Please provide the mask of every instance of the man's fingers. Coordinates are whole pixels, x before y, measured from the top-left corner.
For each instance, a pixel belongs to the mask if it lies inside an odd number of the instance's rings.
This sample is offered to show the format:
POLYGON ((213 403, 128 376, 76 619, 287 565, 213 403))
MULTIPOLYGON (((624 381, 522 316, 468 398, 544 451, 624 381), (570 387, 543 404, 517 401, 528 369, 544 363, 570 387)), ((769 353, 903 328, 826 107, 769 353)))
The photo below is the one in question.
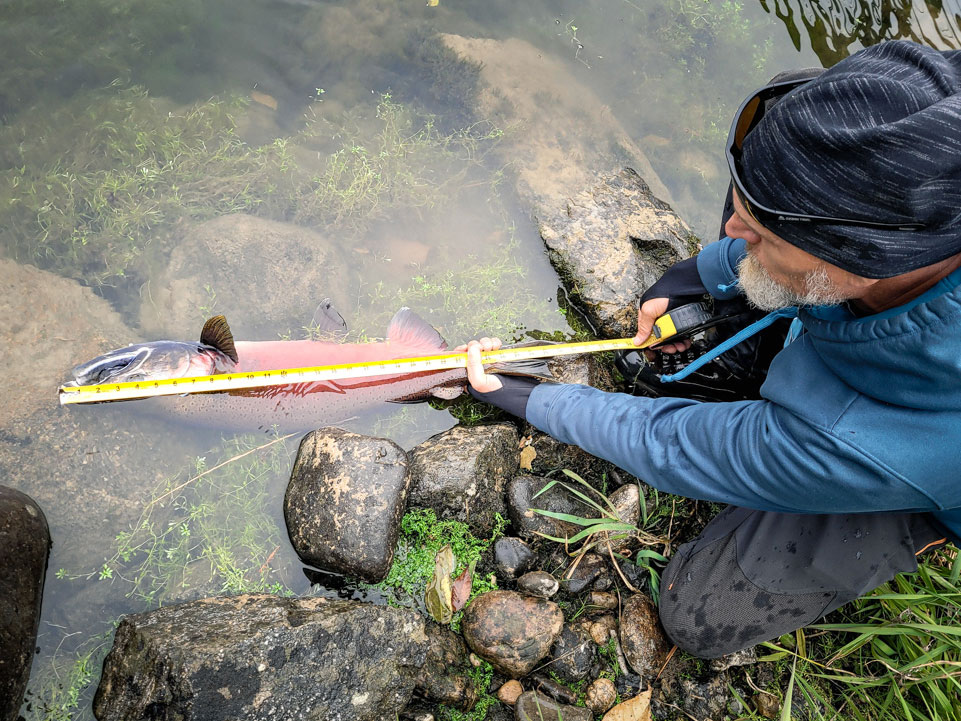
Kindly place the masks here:
POLYGON ((468 358, 467 363, 468 380, 475 390, 482 393, 490 392, 502 388, 502 384, 498 376, 485 373, 480 354, 485 351, 498 350, 501 346, 501 339, 484 337, 479 340, 473 340, 468 343, 466 349, 468 358))
POLYGON ((634 339, 634 345, 640 345, 648 339, 654 326, 654 321, 668 311, 669 298, 652 298, 641 305, 638 312, 638 322, 637 333, 634 339))

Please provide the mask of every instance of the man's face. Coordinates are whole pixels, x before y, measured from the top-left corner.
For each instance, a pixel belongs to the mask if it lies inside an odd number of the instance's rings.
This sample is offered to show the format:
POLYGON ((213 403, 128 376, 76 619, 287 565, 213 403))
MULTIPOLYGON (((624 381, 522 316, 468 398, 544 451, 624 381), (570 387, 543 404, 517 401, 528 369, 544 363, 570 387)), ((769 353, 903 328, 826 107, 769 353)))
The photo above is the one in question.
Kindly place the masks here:
POLYGON ((725 225, 725 231, 730 237, 746 239, 748 255, 738 268, 741 288, 750 302, 762 309, 769 310, 795 305, 821 305, 834 304, 859 297, 871 282, 819 259, 789 243, 762 226, 745 210, 735 194, 734 199, 735 212, 725 225))

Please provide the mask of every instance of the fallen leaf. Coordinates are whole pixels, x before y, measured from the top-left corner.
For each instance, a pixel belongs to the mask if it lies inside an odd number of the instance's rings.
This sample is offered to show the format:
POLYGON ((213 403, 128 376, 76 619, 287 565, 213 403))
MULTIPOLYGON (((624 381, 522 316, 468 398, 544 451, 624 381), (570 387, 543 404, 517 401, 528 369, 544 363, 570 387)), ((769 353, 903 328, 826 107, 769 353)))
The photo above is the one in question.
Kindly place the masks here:
POLYGON ((475 559, 452 583, 452 607, 454 612, 461 610, 466 604, 471 592, 473 574, 476 563, 475 559))
POLYGON ((444 546, 435 556, 435 567, 432 579, 428 584, 425 593, 425 605, 432 618, 443 624, 450 623, 454 612, 452 598, 452 591, 450 575, 454 570, 456 561, 450 546, 444 546))
POLYGON ((650 703, 652 693, 652 689, 649 689, 628 700, 615 706, 604 715, 603 721, 652 721, 650 703))
POLYGON ((523 448, 520 453, 520 469, 528 471, 532 471, 532 461, 536 458, 537 454, 533 446, 528 445, 523 448))

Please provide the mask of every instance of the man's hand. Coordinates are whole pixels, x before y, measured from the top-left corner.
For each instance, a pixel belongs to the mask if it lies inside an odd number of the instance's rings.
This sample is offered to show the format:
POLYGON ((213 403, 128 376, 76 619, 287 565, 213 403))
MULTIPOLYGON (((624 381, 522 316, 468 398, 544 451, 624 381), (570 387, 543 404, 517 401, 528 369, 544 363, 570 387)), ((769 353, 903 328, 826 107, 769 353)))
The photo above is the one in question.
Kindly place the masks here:
POLYGON ((500 349, 502 343, 501 339, 484 337, 479 340, 472 340, 468 344, 457 347, 454 351, 461 352, 466 350, 468 357, 467 370, 469 383, 478 393, 488 393, 501 389, 503 384, 496 374, 486 374, 481 359, 481 353, 500 349))
MULTIPOLYGON (((665 314, 669 306, 669 298, 651 298, 642 304, 638 311, 638 331, 633 340, 635 345, 641 345, 650 335, 656 319, 665 314)), ((688 338, 674 342, 670 342, 657 346, 656 350, 671 353, 687 350, 691 346, 691 342, 688 338)))

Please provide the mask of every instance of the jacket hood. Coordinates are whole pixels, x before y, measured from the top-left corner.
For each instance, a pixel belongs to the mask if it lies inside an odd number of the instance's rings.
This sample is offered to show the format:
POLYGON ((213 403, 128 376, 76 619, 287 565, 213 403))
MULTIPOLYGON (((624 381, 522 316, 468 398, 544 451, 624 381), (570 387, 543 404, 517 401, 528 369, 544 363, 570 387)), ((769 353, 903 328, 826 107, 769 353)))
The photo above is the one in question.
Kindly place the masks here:
POLYGON ((813 348, 838 377, 858 392, 881 401, 905 407, 928 410, 956 410, 961 407, 961 268, 952 273, 922 295, 903 305, 871 316, 857 317, 840 308, 803 308, 799 314, 813 348))

